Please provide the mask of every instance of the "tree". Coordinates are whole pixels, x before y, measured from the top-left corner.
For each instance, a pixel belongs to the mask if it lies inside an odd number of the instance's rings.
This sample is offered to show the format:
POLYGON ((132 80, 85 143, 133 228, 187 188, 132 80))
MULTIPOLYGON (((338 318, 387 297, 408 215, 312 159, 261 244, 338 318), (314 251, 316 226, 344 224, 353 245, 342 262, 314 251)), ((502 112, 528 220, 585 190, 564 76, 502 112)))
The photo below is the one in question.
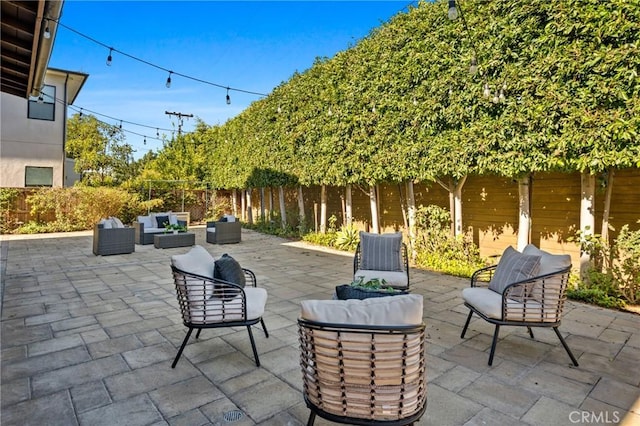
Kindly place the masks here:
POLYGON ((75 160, 75 171, 81 174, 83 183, 95 186, 119 184, 134 176, 133 160, 132 156, 133 150, 129 144, 124 143, 125 136, 122 130, 116 127, 100 121, 93 115, 75 114, 68 119, 67 130, 66 155, 75 160))

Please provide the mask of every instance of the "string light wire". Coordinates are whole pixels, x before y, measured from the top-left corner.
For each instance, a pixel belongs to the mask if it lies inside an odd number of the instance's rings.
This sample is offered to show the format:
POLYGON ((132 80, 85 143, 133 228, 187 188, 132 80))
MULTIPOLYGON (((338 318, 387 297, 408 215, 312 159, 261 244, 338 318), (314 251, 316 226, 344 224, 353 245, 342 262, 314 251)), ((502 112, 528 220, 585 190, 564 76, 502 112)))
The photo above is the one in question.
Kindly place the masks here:
POLYGON ((55 22, 60 26, 92 42, 110 50, 110 52, 115 52, 131 59, 171 74, 166 81, 169 86, 171 82, 171 75, 177 76, 204 84, 231 91, 254 95, 264 97, 269 95, 262 93, 228 86, 209 81, 171 70, 135 56, 119 50, 78 31, 64 24, 57 20, 49 18, 44 18, 50 21, 55 22))

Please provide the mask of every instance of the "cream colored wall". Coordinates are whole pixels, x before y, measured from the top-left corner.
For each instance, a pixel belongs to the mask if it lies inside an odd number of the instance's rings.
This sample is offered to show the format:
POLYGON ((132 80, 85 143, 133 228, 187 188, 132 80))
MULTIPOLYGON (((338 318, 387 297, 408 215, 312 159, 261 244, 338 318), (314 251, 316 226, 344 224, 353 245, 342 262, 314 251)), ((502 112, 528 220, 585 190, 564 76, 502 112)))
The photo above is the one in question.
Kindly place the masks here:
MULTIPOLYGON (((25 166, 53 167, 53 186, 58 187, 63 186, 63 172, 64 156, 63 149, 65 112, 64 107, 60 102, 55 103, 54 121, 31 119, 27 118, 28 100, 2 92, 0 102, 1 117, 0 146, 0 187, 25 187, 25 166)), ((56 86, 56 98, 64 100, 64 74, 48 72, 45 80, 45 84, 56 86)))

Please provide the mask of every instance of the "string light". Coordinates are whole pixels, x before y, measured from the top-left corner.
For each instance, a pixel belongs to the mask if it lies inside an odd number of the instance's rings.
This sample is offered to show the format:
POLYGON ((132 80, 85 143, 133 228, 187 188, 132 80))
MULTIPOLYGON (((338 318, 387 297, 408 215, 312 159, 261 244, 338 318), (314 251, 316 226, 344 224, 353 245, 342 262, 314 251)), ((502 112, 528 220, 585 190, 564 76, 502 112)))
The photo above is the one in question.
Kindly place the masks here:
POLYGON ((167 88, 170 88, 171 86, 171 76, 173 73, 173 71, 169 71, 169 76, 167 77, 166 84, 165 84, 167 88))
POLYGON ((50 31, 48 19, 45 18, 46 22, 46 26, 44 32, 44 38, 46 39, 50 39, 51 37, 51 33, 50 31))
POLYGON ((456 3, 455 0, 449 0, 448 3, 448 18, 453 21, 457 19, 459 15, 458 16, 458 11, 456 7, 456 3))
POLYGON ((146 134, 144 137, 143 145, 146 145, 146 134))
POLYGON ((122 120, 120 120, 119 129, 122 129, 122 120))
POLYGON ((478 68, 477 59, 475 55, 475 53, 472 57, 469 71, 471 75, 475 75, 477 72, 478 68))
POLYGON ((83 108, 80 108, 79 117, 82 118, 83 114, 83 108))
POLYGON ((106 61, 106 65, 109 66, 111 66, 112 62, 112 56, 113 48, 110 48, 110 51, 106 61))
POLYGON ((230 105, 231 103, 231 99, 229 93, 229 87, 227 87, 226 102, 227 105, 230 105))
MULTIPOLYGON (((171 74, 175 74, 180 77, 219 88, 226 89, 228 94, 230 90, 233 91, 264 97, 268 96, 267 94, 228 86, 209 81, 177 72, 172 71, 167 68, 163 67, 140 58, 119 50, 78 31, 56 20, 50 19, 58 25, 92 42, 110 50, 111 52, 115 52, 134 60, 160 70, 168 72, 171 74)), ((170 85, 170 76, 167 81, 170 85)))
POLYGON ((156 135, 159 139, 160 136, 159 133, 159 129, 157 127, 156 131, 157 129, 156 134, 156 135))

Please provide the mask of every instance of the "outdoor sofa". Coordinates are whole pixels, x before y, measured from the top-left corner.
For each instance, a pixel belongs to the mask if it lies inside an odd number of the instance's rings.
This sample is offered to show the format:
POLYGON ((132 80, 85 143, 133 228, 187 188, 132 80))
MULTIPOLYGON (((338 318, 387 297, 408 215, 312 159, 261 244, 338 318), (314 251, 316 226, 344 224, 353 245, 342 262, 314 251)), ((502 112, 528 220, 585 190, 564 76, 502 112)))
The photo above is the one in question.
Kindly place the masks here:
POLYGON ((138 216, 136 221, 133 222, 133 227, 135 231, 135 244, 146 245, 154 243, 154 235, 166 233, 165 223, 187 227, 187 222, 178 219, 177 215, 170 212, 158 212, 143 216, 138 216))

